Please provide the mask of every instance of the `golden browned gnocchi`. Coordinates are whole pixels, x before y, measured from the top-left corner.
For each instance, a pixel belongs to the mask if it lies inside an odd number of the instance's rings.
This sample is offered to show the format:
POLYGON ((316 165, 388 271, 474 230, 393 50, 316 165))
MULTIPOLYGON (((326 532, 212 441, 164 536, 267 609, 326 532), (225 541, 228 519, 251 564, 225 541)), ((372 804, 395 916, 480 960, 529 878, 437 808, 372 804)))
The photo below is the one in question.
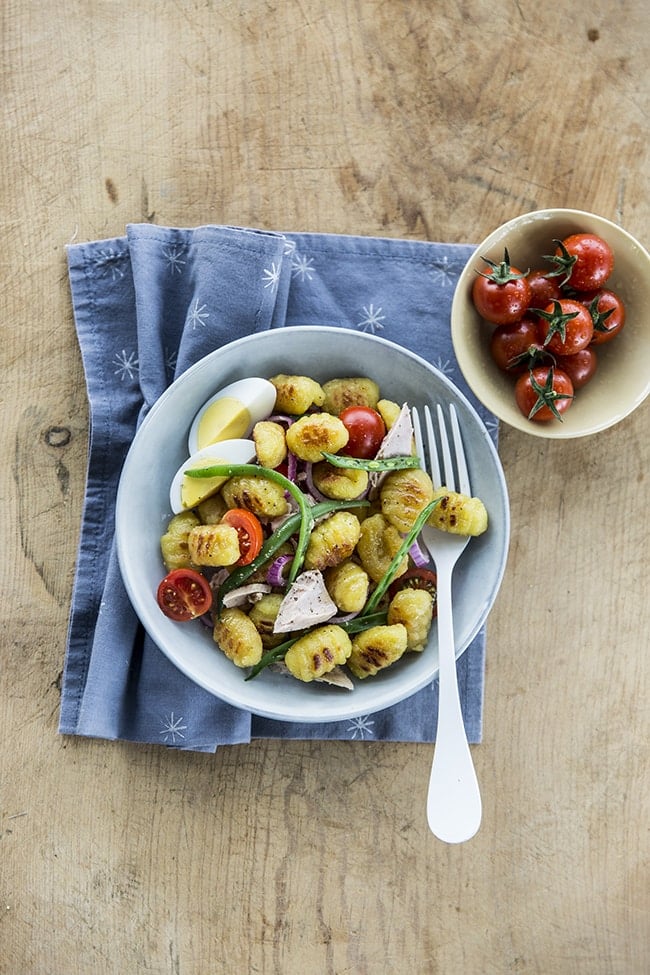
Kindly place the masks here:
POLYGON ((380 625, 371 627, 355 635, 352 641, 352 648, 348 661, 348 667, 357 678, 364 679, 369 676, 374 676, 380 671, 390 666, 402 657, 407 648, 407 632, 405 626, 400 623, 389 625, 380 625))
POLYGON ((344 447, 349 438, 348 432, 341 420, 329 413, 312 413, 297 420, 288 429, 286 435, 287 446, 301 460, 314 463, 323 460, 323 451, 336 453, 344 447))
POLYGON ((375 409, 379 399, 379 387, 375 381, 367 377, 334 378, 323 384, 324 397, 323 409, 327 412, 338 416, 343 410, 350 406, 366 406, 375 409))
MULTIPOLYGON (((363 520, 357 550, 363 567, 374 582, 380 582, 387 572, 392 560, 398 553, 403 541, 398 529, 387 521, 380 512, 363 520)), ((395 575, 398 576, 404 573, 408 567, 408 557, 404 556, 395 575)))
POLYGON ((395 402, 381 398, 377 403, 376 408, 383 420, 387 430, 388 430, 392 427, 399 416, 401 411, 401 406, 395 402))
POLYGON ((214 626, 213 638, 227 657, 237 666, 243 668, 251 667, 258 663, 262 656, 263 650, 262 639, 254 624, 244 611, 239 608, 224 609, 214 626))
POLYGON ((336 625, 328 624, 317 628, 299 639, 289 648, 283 661, 292 675, 303 682, 309 682, 318 679, 338 666, 344 664, 350 655, 352 648, 350 638, 342 628, 336 625))
POLYGON ((428 474, 423 470, 415 468, 395 471, 389 473, 382 482, 380 490, 381 510, 386 520, 401 532, 407 532, 412 527, 418 516, 433 498, 433 484, 428 474))
POLYGON ((282 486, 263 477, 241 475, 231 477, 222 488, 222 495, 228 508, 245 508, 260 517, 267 518, 277 517, 287 513, 289 506, 282 486))
POLYGON ((252 435, 256 448, 257 459, 262 466, 273 469, 277 467, 285 460, 287 453, 287 448, 284 429, 282 425, 273 421, 265 420, 255 424, 252 435))
POLYGON ((176 514, 169 522, 167 528, 160 541, 162 558, 167 570, 189 567, 192 563, 188 543, 189 532, 200 523, 196 514, 192 510, 176 514))
POLYGON ((449 490, 444 486, 434 491, 434 498, 441 498, 429 518, 428 523, 444 531, 456 534, 474 536, 482 534, 488 528, 488 516, 484 504, 480 499, 449 490))
POLYGON ((422 651, 426 644, 432 623, 434 602, 432 594, 425 589, 411 588, 404 588, 396 593, 390 602, 387 614, 387 623, 392 624, 403 623, 407 633, 407 650, 422 651))
POLYGON ((276 389, 276 398, 275 409, 279 412, 288 413, 294 415, 299 415, 307 412, 310 408, 323 406, 325 399, 325 394, 319 383, 312 379, 305 376, 279 374, 269 379, 276 389))
POLYGON ((362 610, 368 598, 369 586, 369 578, 367 572, 357 563, 348 559, 335 566, 328 568, 324 575, 326 587, 332 599, 340 611, 344 613, 357 613, 362 610))
POLYGON ((261 637, 264 648, 270 648, 278 645, 286 638, 284 633, 274 633, 274 624, 283 598, 283 594, 270 592, 262 595, 260 599, 254 603, 248 615, 255 626, 261 637))
POLYGON ((312 531, 305 557, 305 568, 310 569, 317 569, 322 570, 338 564, 351 556, 361 535, 361 526, 357 517, 349 511, 338 511, 316 526, 312 531))
POLYGON ((352 500, 361 496, 368 489, 369 477, 368 472, 361 469, 335 467, 325 461, 313 465, 312 475, 315 486, 326 497, 338 500, 352 500))
POLYGON ((226 524, 220 523, 209 525, 199 525, 191 529, 188 536, 188 547, 191 560, 196 566, 217 567, 234 565, 240 557, 239 537, 236 529, 226 524))

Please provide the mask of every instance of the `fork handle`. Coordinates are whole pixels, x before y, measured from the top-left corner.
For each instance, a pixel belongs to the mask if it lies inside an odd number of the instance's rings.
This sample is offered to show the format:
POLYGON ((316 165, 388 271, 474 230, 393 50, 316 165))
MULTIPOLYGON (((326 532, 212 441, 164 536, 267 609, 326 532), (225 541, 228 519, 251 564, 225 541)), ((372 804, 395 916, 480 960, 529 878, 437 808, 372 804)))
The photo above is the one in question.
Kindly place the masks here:
POLYGON ((439 573, 437 599, 438 607, 439 679, 439 706, 435 749, 428 791, 427 814, 429 826, 434 835, 448 843, 461 843, 471 838, 479 829, 482 813, 481 796, 464 725, 458 688, 451 596, 451 572, 439 573))

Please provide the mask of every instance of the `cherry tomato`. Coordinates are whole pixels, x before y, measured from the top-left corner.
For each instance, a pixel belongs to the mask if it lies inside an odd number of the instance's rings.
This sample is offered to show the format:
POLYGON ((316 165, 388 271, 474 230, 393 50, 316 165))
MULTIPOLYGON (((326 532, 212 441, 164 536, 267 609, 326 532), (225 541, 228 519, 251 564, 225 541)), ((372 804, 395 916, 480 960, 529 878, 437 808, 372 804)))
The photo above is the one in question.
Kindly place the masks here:
POLYGON ((386 433, 386 428, 383 420, 379 413, 367 406, 349 406, 340 413, 340 419, 348 431, 349 439, 343 451, 350 456, 367 459, 374 457, 386 433))
POLYGON ((585 304, 591 314, 594 330, 591 345, 599 345, 611 341, 624 327, 626 316, 625 306, 621 298, 612 290, 601 289, 593 294, 581 296, 580 301, 585 304))
POLYGON ((515 385, 515 399, 520 410, 528 419, 544 422, 554 418, 561 419, 561 414, 567 410, 573 401, 573 385, 567 374, 552 366, 540 366, 519 377, 515 385))
POLYGON ((539 326, 537 320, 526 314, 520 321, 510 324, 499 325, 494 329, 490 342, 490 353, 498 368, 513 375, 517 375, 525 371, 543 349, 539 339, 539 326))
POLYGON ((580 388, 587 384, 595 373, 598 365, 597 354, 592 345, 571 355, 557 357, 556 362, 557 368, 566 373, 569 377, 575 390, 580 388))
POLYGON ((594 328, 591 316, 583 303, 571 299, 565 299, 558 301, 554 301, 539 313, 540 321, 540 335, 544 345, 553 355, 570 355, 588 346, 592 339, 594 328))
POLYGON ((479 272, 473 284, 472 295, 474 306, 483 319, 495 324, 505 324, 512 323, 520 319, 530 304, 530 289, 525 273, 510 265, 509 254, 505 248, 503 261, 498 264, 486 258, 481 258, 491 270, 479 272))
POLYGON ((589 291, 601 288, 610 276, 614 266, 614 257, 610 246, 599 236, 589 233, 575 233, 557 242, 558 246, 554 258, 559 273, 564 273, 564 279, 560 282, 578 291, 589 291))
POLYGON ((240 559, 234 564, 238 566, 247 565, 256 557, 262 546, 264 539, 262 525, 255 514, 244 508, 234 508, 228 510, 222 518, 222 522, 235 528, 238 534, 240 550, 240 559))
POLYGON ((425 590, 431 594, 433 598, 433 615, 436 616, 437 580, 437 576, 435 572, 424 567, 422 568, 413 567, 409 569, 396 579, 389 588, 389 598, 393 598, 397 592, 407 588, 414 589, 421 589, 425 590))
POLYGON ((189 621, 204 614, 211 608, 213 596, 208 581, 198 572, 189 568, 180 568, 172 571, 160 582, 157 592, 157 599, 159 607, 166 616, 175 621, 182 622, 189 621))
POLYGON ((546 271, 542 270, 533 270, 528 273, 526 277, 530 288, 530 308, 545 308, 552 300, 559 300, 562 296, 558 281, 546 271))

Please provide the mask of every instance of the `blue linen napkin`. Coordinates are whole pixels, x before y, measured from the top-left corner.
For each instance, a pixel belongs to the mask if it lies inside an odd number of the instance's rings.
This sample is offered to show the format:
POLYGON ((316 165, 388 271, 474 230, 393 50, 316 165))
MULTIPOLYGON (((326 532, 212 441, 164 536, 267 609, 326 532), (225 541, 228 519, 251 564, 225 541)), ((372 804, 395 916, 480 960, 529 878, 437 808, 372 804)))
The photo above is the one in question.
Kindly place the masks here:
MULTIPOLYGON (((436 736, 437 680, 403 703, 374 714, 336 723, 304 724, 271 721, 231 707, 194 684, 174 667, 144 632, 133 612, 121 580, 114 543, 114 506, 122 464, 140 421, 171 381, 208 352, 244 335, 287 325, 327 324, 379 334, 418 353, 452 379, 472 401, 496 441, 497 422, 468 391, 454 357, 449 326, 451 301, 459 273, 474 250, 472 246, 378 238, 305 233, 279 233, 224 226, 206 226, 193 229, 167 228, 146 224, 128 226, 124 237, 68 246, 68 267, 75 322, 84 366, 90 410, 90 432, 87 483, 65 661, 59 728, 60 733, 143 742, 199 751, 258 738, 364 739, 432 742, 436 736)), ((482 630, 458 662, 459 686, 469 741, 481 741, 485 642, 482 630)))

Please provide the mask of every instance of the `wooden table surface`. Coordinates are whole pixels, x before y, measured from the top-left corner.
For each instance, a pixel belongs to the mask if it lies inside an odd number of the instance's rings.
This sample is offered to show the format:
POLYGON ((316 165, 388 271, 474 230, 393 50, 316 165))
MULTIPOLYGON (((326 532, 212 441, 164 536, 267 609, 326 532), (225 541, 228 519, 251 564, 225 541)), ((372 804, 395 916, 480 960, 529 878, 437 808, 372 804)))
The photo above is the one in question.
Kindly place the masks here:
POLYGON ((500 450, 511 496, 512 542, 505 580, 489 622, 484 742, 473 750, 484 799, 483 828, 470 843, 450 848, 427 833, 424 805, 432 749, 429 745, 261 741, 207 755, 57 735, 60 681, 84 487, 88 418, 81 359, 73 326, 64 245, 122 234, 128 221, 188 226, 211 223, 473 243, 519 212, 554 205, 597 211, 649 243, 648 149, 650 8, 645 0, 567 4, 353 0, 267 2, 223 0, 7 0, 3 9, 2 272, 2 585, 4 612, 0 682, 0 971, 5 975, 272 973, 283 975, 435 975, 641 975, 650 971, 649 819, 650 621, 647 582, 650 403, 604 434, 576 442, 547 442, 503 427, 500 450))

